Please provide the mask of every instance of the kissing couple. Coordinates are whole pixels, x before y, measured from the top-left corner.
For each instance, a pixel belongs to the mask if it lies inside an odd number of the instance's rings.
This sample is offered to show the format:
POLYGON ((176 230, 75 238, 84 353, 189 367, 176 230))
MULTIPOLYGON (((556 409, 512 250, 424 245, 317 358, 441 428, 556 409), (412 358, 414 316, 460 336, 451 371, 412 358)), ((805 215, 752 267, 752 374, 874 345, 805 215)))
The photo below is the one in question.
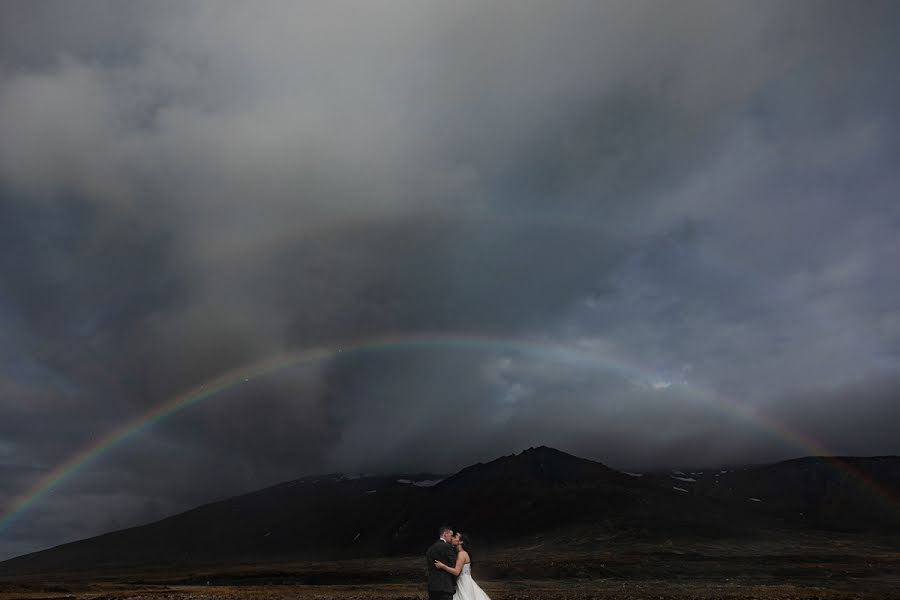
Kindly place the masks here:
POLYGON ((456 532, 446 525, 439 528, 439 539, 425 553, 429 600, 490 600, 488 596, 478 585, 471 576, 471 560, 467 547, 469 542, 467 534, 456 532))

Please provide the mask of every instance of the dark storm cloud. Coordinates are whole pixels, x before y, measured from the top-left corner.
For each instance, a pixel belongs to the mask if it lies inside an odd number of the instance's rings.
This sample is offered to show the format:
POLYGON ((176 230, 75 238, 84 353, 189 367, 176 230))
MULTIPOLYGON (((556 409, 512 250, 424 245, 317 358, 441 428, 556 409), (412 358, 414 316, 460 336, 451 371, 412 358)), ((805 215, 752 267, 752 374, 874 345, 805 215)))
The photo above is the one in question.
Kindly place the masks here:
POLYGON ((804 388, 792 390, 773 400, 769 413, 815 440, 827 440, 829 449, 840 455, 896 455, 896 435, 885 423, 894 423, 900 414, 900 380, 895 371, 880 374, 872 373, 839 387, 827 388, 812 383, 804 388))
POLYGON ((844 453, 893 453, 888 420, 900 344, 900 283, 885 270, 900 261, 898 153, 895 6, 891 3, 740 4, 570 3, 346 4, 313 9, 289 3, 33 3, 0 8, 0 294, 0 462, 3 506, 67 458, 177 392, 253 360, 312 345, 428 330, 538 339, 584 349, 600 357, 593 368, 520 353, 507 345, 465 352, 443 348, 350 355, 249 383, 135 435, 46 499, 2 537, 6 555, 159 517, 206 501, 318 470, 448 470, 545 442, 617 466, 652 467, 679 461, 713 464, 795 456, 798 449, 726 408, 735 401, 757 407, 844 453), (861 438, 834 424, 850 421, 868 430, 861 438), (432 439, 447 433, 454 442, 435 449, 432 439), (846 394, 869 399, 847 409, 846 394))

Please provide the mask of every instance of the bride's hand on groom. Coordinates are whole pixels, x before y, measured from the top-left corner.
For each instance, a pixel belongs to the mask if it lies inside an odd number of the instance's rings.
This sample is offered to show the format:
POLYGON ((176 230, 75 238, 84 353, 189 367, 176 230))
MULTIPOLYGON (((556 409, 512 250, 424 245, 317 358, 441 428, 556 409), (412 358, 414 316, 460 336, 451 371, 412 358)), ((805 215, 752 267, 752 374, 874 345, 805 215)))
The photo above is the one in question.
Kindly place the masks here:
POLYGON ((446 565, 439 560, 435 560, 435 567, 442 570, 446 569, 446 565))

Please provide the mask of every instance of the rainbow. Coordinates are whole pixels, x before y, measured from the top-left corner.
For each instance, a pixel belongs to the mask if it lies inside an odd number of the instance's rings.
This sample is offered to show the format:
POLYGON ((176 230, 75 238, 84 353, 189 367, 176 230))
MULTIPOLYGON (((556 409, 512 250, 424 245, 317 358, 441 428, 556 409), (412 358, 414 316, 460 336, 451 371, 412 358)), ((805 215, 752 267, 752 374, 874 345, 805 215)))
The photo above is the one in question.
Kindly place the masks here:
MULTIPOLYGON (((617 372, 633 380, 652 382, 656 377, 652 372, 632 362, 576 344, 565 344, 533 338, 495 337, 471 334, 421 333, 422 334, 386 336, 288 352, 228 371, 206 382, 187 389, 144 414, 118 427, 56 467, 15 500, 11 507, 0 515, 0 533, 53 490, 74 477, 79 471, 130 438, 152 427, 157 423, 232 388, 286 369, 313 364, 343 355, 354 355, 392 350, 447 349, 470 351, 502 351, 537 357, 542 360, 617 372)), ((786 440, 807 454, 815 455, 866 488, 870 489, 899 509, 900 504, 891 493, 851 464, 836 457, 819 443, 804 434, 749 407, 694 384, 680 383, 693 397, 729 411, 786 440)))

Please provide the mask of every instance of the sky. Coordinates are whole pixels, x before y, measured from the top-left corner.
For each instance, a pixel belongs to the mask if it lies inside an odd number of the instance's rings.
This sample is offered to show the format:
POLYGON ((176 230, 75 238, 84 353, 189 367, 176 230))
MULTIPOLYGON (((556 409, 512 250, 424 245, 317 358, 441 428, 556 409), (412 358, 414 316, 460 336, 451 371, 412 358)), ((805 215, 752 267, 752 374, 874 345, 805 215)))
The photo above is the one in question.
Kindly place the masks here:
POLYGON ((12 509, 64 462, 185 390, 251 363, 308 348, 346 346, 348 351, 255 378, 132 434, 33 503, 0 531, 0 559, 168 516, 194 506, 315 472, 443 473, 543 444, 627 470, 768 462, 827 451, 839 455, 900 455, 900 164, 900 80, 896 76, 900 6, 895 2, 535 2, 524 0, 432 2, 24 1, 0 5, 0 514, 12 509), (352 351, 360 342, 389 336, 428 336, 432 343, 352 351), (450 339, 482 339, 480 344, 451 344, 450 339))

